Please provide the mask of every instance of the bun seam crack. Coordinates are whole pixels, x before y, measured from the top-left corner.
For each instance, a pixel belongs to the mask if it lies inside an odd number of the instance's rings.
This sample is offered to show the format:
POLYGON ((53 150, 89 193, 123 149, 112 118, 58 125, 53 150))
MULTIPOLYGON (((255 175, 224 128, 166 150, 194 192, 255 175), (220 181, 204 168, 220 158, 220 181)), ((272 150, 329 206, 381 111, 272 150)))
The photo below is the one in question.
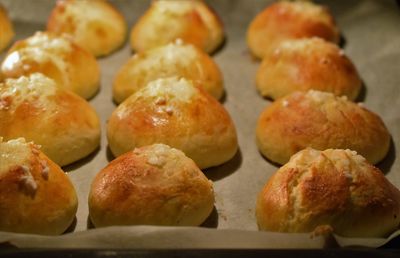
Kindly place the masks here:
MULTIPOLYGON (((297 207, 301 207, 299 204, 300 198, 298 198, 297 190, 299 186, 299 182, 303 181, 301 179, 309 174, 310 168, 311 164, 307 164, 306 163, 307 167, 300 170, 297 168, 291 168, 290 167, 291 171, 295 171, 296 174, 294 179, 290 181, 290 185, 288 185, 289 207, 290 207, 289 212, 287 216, 287 222, 288 222, 286 227, 295 223, 295 219, 297 218, 298 209, 295 208, 297 207)), ((286 228, 285 231, 287 231, 286 228)))

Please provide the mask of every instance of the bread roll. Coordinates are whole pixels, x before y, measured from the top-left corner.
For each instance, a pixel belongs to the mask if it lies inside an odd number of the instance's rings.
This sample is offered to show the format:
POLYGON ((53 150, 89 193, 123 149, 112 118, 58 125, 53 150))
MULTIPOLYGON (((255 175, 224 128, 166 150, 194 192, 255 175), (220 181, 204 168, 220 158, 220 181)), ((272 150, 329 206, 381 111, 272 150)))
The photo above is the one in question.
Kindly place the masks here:
POLYGON ((74 93, 60 89, 56 85, 54 81, 40 74, 33 74, 28 77, 21 77, 17 79, 7 79, 4 83, 0 83, 0 135, 6 140, 23 137, 42 146, 42 150, 46 155, 60 166, 66 165, 85 157, 98 148, 100 140, 100 128, 98 116, 93 108, 83 99, 74 93))
POLYGON ((320 150, 331 148, 346 149, 354 150, 364 157, 371 163, 376 164, 386 156, 390 145, 390 134, 379 116, 363 107, 347 100, 346 97, 335 97, 334 94, 315 91, 306 92, 296 92, 276 101, 262 112, 258 120, 256 132, 257 144, 262 154, 272 161, 282 164, 286 163, 293 154, 307 147, 311 147, 320 150))
POLYGON ((180 41, 175 42, 134 55, 128 62, 124 64, 117 74, 113 86, 113 95, 116 102, 120 103, 141 88, 147 85, 152 80, 174 76, 184 77, 202 85, 207 92, 218 99, 222 97, 223 91, 223 80, 222 75, 217 65, 208 55, 192 45, 188 44, 184 44, 180 41))
POLYGON ((4 50, 10 43, 13 37, 14 37, 14 33, 13 26, 7 14, 7 12, 0 2, 0 48, 0 52, 4 50))
POLYGON ((58 0, 56 5, 47 21, 47 30, 59 34, 66 33, 71 35, 75 42, 97 57, 107 55, 120 47, 124 43, 127 32, 127 26, 122 14, 106 1, 102 0, 58 0))
POLYGON ((282 97, 295 91, 306 91, 310 89, 331 92, 338 96, 346 95, 349 99, 354 100, 359 94, 362 83, 357 71, 352 62, 345 56, 343 51, 335 45, 318 38, 307 38, 309 39, 292 40, 286 41, 279 45, 273 53, 266 54, 257 73, 256 84, 259 91, 262 95, 276 99, 282 97))
POLYGON ((99 89, 100 73, 99 67, 94 56, 74 43, 66 35, 58 36, 50 33, 38 32, 26 39, 16 42, 9 51, 1 66, 1 72, 5 78, 17 78, 24 75, 29 75, 36 72, 41 73, 56 81, 57 85, 64 89, 70 90, 84 98, 88 99, 94 95, 99 89))
POLYGON ((75 190, 71 182, 67 176, 58 166, 39 150, 39 146, 32 143, 26 143, 24 138, 15 139, 5 142, 0 138, 0 231, 50 235, 55 235, 63 233, 71 224, 75 216, 77 209, 77 198, 75 190))
POLYGON ((319 37, 331 42, 338 43, 340 39, 339 31, 331 14, 327 8, 307 1, 281 1, 273 4, 266 8, 253 19, 247 31, 247 43, 252 54, 259 58, 263 58, 267 53, 272 52, 279 43, 285 40, 292 39, 297 39, 311 37, 319 37))
POLYGON ((369 164, 364 158, 352 150, 330 149, 323 151, 319 151, 308 148, 296 154, 270 178, 258 196, 256 211, 257 222, 260 230, 286 232, 309 232, 329 229, 339 235, 347 237, 385 237, 398 228, 400 221, 400 191, 387 180, 379 169, 369 164))
POLYGON ((163 144, 156 144, 138 148, 123 155, 114 160, 97 175, 92 183, 89 195, 89 208, 91 220, 96 227, 101 227, 115 225, 141 225, 198 226, 206 219, 213 210, 214 198, 212 184, 199 169, 192 160, 185 156, 183 152, 163 144))
POLYGON ((132 95, 119 106, 112 114, 108 122, 107 133, 110 149, 116 157, 137 147, 158 143, 163 143, 183 151, 189 158, 193 159, 201 169, 219 165, 231 159, 237 151, 237 139, 235 127, 229 115, 222 105, 200 87, 195 87, 193 83, 183 78, 171 77, 153 81, 132 95))
POLYGON ((179 0, 160 0, 153 1, 151 6, 132 28, 130 36, 130 43, 133 50, 139 52, 160 46, 174 41, 181 38, 184 42, 190 43, 198 47, 208 53, 214 52, 221 44, 224 38, 223 26, 217 15, 202 1, 190 0, 185 1, 179 0))

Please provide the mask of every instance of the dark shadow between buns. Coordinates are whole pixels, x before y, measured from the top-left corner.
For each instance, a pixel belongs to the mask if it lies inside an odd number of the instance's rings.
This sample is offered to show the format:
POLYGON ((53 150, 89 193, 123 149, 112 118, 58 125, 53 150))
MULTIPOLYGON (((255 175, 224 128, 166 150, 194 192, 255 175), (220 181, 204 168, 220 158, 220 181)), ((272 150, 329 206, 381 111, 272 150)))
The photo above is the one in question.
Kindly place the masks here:
POLYGON ((66 234, 74 232, 75 229, 77 224, 77 220, 76 215, 73 220, 66 230, 61 234, 66 234))
POLYGON ((391 136, 389 149, 384 159, 377 164, 376 165, 385 175, 390 172, 391 168, 395 161, 396 157, 396 150, 394 142, 392 137, 391 136))
POLYGON ((364 102, 366 98, 367 92, 367 88, 365 83, 362 79, 361 84, 361 86, 360 91, 358 95, 354 101, 357 102, 364 102))
POLYGON ((212 211, 205 221, 200 225, 200 227, 209 228, 217 228, 218 226, 218 216, 219 218, 218 212, 215 206, 214 206, 212 211))
POLYGON ((218 166, 205 169, 203 171, 209 179, 213 181, 217 181, 226 177, 233 173, 240 168, 240 167, 242 163, 242 154, 240 149, 239 147, 236 153, 232 159, 225 163, 218 166))
POLYGON ((95 150, 85 157, 75 162, 68 165, 62 167, 63 171, 66 172, 71 172, 78 169, 83 166, 92 161, 100 151, 100 144, 95 150))

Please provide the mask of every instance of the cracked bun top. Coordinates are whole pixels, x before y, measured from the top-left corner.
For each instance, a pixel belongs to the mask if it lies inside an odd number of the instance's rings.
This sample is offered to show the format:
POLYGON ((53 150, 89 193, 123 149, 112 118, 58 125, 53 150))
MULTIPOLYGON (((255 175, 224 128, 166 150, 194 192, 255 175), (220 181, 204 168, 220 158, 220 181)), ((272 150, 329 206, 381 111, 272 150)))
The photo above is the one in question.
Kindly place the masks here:
POLYGON ((96 227, 101 227, 115 225, 157 225, 180 226, 198 226, 209 216, 213 209, 214 203, 214 196, 212 184, 191 159, 185 156, 183 152, 163 144, 153 144, 153 145, 136 148, 113 160, 109 165, 99 172, 92 183, 89 198, 90 219, 96 227))
POLYGON ((123 102, 112 114, 108 122, 107 131, 108 142, 113 155, 118 156, 137 147, 159 143, 163 143, 183 151, 189 158, 193 159, 201 169, 219 165, 231 159, 238 149, 236 132, 233 122, 228 113, 219 102, 200 87, 196 87, 192 81, 182 78, 170 77, 152 81, 145 87, 139 90, 123 102))
POLYGON ((36 145, 31 142, 28 143, 22 138, 4 141, 0 136, 0 230, 12 232, 51 235, 57 235, 63 233, 70 225, 74 219, 77 208, 77 198, 75 190, 67 175, 53 162, 45 155, 40 150, 40 146, 36 145))
POLYGON ((375 164, 382 160, 389 151, 390 143, 390 134, 380 117, 359 104, 351 102, 345 97, 337 97, 330 93, 311 90, 307 92, 295 92, 274 102, 263 111, 259 117, 256 129, 256 136, 257 144, 262 154, 272 161, 281 164, 286 163, 293 154, 308 147, 320 150, 331 148, 350 149, 356 151, 370 162, 375 164))
POLYGON ((368 163, 364 158, 351 150, 331 149, 320 151, 308 148, 296 154, 270 178, 258 196, 256 211, 257 222, 260 230, 286 232, 292 232, 332 231, 339 235, 347 237, 386 237, 400 226, 400 191, 387 180, 380 170, 368 163))

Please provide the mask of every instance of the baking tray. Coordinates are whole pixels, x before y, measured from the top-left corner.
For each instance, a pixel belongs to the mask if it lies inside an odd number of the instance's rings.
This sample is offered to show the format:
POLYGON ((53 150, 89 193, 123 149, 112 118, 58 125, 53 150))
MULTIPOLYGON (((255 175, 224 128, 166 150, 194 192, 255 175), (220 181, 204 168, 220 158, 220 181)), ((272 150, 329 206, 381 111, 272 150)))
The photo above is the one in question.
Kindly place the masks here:
MULTIPOLYGON (((333 236, 312 238, 309 234, 289 234, 265 232, 258 232, 254 213, 257 195, 266 181, 278 168, 264 159, 259 153, 255 143, 255 127, 258 116, 263 109, 271 103, 257 93, 255 85, 255 75, 260 62, 251 57, 246 45, 245 38, 247 27, 253 17, 273 1, 263 0, 209 0, 209 4, 220 16, 225 26, 226 38, 225 44, 213 57, 222 70, 225 82, 226 96, 222 102, 234 120, 237 129, 240 149, 233 159, 227 163, 218 167, 205 170, 206 176, 213 181, 216 197, 215 210, 201 227, 163 227, 147 226, 115 227, 94 229, 89 220, 87 200, 90 184, 94 176, 113 159, 108 147, 105 135, 107 119, 116 107, 112 100, 112 83, 114 76, 123 63, 132 55, 127 41, 123 47, 107 57, 98 59, 101 67, 101 91, 89 101, 95 108, 100 116, 102 125, 102 136, 100 149, 85 159, 64 168, 72 180, 79 195, 79 206, 75 222, 63 236, 51 237, 0 232, 0 243, 7 243, 17 247, 34 248, 140 248, 148 249, 161 248, 314 248, 342 246, 358 246, 379 247, 399 235, 399 231, 387 238, 372 238, 364 239, 333 236)), ((396 146, 400 146, 400 93, 398 89, 400 82, 400 14, 396 0, 330 0, 317 2, 329 6, 342 33, 344 50, 357 67, 365 86, 358 101, 364 102, 365 106, 381 116, 392 135, 392 146, 387 157, 378 165, 393 184, 400 188, 399 160, 396 154, 396 146)), ((0 0, 9 12, 16 30, 16 40, 28 37, 38 30, 44 30, 47 18, 55 3, 51 0, 0 0)), ((110 0, 124 15, 130 28, 150 4, 150 0, 110 0)))

